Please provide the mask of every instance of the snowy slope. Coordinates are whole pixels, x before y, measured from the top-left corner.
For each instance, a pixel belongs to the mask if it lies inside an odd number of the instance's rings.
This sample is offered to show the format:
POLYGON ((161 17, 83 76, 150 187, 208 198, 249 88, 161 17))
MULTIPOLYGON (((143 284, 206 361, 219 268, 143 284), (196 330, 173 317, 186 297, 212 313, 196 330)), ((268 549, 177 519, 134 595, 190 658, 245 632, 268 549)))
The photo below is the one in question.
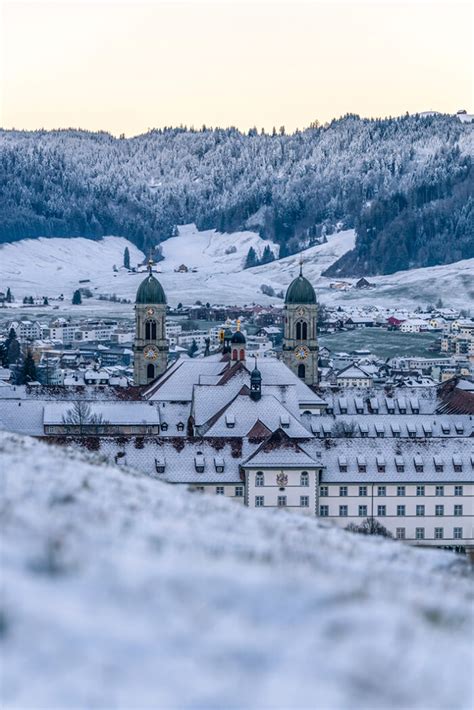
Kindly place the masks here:
MULTIPOLYGON (((199 232, 193 224, 179 227, 179 235, 161 244, 165 259, 156 266, 170 304, 204 302, 232 304, 282 302, 262 294, 260 288, 262 284, 271 285, 276 292, 284 290, 298 273, 300 255, 294 255, 266 265, 246 270, 242 269, 249 247, 253 247, 259 256, 268 243, 277 255, 279 246, 262 240, 255 232, 247 231, 224 235, 213 230, 199 232), (176 273, 175 269, 183 263, 197 272, 176 273), (225 253, 234 246, 236 253, 225 253)), ((108 237, 96 242, 80 238, 24 240, 0 246, 0 291, 10 286, 18 300, 25 295, 54 296, 64 292, 67 301, 62 308, 69 308, 73 290, 79 286, 80 279, 91 279, 88 285, 94 294, 108 293, 133 300, 143 274, 132 274, 121 268, 114 274, 113 266, 122 264, 125 245, 129 247, 132 266, 144 260, 144 255, 127 240, 117 237, 108 237)), ((433 303, 441 297, 451 306, 468 307, 474 303, 474 259, 441 266, 410 270, 387 276, 369 277, 377 286, 375 290, 336 292, 328 287, 333 280, 320 276, 328 267, 354 246, 355 238, 353 229, 330 235, 327 243, 303 251, 305 274, 316 287, 321 301, 335 304, 349 301, 359 304, 375 304, 390 307, 396 302, 399 307, 433 303)), ((100 309, 111 313, 131 315, 131 308, 101 302, 100 309)), ((92 305, 89 300, 81 309, 82 314, 92 305)), ((356 280, 344 279, 351 284, 356 280)))
POLYGON ((4 653, 0 691, 3 708, 263 708, 468 708, 472 699, 472 581, 464 561, 447 552, 416 550, 392 541, 365 539, 294 514, 249 510, 229 500, 194 494, 107 465, 99 459, 8 434, 0 434, 0 450, 3 499, 2 572, 4 591, 0 628, 4 653))

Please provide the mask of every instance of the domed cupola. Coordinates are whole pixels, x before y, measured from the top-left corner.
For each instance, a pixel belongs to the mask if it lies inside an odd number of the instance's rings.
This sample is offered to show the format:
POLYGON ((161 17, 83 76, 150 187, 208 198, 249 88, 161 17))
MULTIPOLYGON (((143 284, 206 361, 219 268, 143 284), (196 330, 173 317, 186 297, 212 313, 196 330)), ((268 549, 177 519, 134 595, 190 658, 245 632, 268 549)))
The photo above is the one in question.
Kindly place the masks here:
POLYGON ((246 339, 243 333, 239 329, 232 335, 231 342, 231 359, 234 361, 241 361, 245 360, 245 353, 246 339))
POLYGON ((151 265, 148 266, 149 271, 148 275, 141 283, 137 291, 135 304, 151 305, 166 304, 166 295, 160 283, 152 274, 151 265))
POLYGON ((317 302, 315 290, 309 281, 302 275, 302 264, 300 264, 300 272, 297 278, 292 281, 287 290, 285 300, 285 304, 316 304, 317 302))

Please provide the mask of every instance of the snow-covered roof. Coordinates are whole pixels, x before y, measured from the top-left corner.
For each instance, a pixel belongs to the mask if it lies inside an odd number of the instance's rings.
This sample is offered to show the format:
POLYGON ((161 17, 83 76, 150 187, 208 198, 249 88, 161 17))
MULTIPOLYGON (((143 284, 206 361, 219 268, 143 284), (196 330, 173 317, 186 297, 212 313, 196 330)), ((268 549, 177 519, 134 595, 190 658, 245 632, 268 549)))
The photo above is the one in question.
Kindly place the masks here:
MULTIPOLYGON (((157 407, 147 403, 123 401, 117 402, 97 402, 96 401, 86 403, 91 416, 102 418, 103 423, 126 425, 129 424, 137 424, 158 425, 160 422, 160 416, 157 407)), ((55 403, 49 403, 44 406, 44 412, 43 421, 44 425, 54 425, 64 423, 64 419, 74 416, 74 403, 68 402, 59 402, 55 403)))

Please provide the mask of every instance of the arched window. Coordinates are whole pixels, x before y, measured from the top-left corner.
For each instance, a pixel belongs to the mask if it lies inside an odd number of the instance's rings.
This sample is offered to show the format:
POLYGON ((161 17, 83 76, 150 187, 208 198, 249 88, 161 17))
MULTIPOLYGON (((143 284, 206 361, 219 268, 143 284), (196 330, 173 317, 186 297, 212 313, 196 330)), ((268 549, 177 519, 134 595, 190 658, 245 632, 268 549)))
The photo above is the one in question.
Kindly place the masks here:
POLYGON ((263 472, 260 471, 256 473, 256 477, 255 482, 256 487, 263 487, 264 485, 264 476, 263 472))
POLYGON ((147 366, 147 379, 154 379, 155 375, 155 366, 151 363, 150 362, 147 366))
POLYGON ((242 349, 240 350, 240 354, 239 358, 241 361, 245 360, 245 353, 244 349, 242 349))
POLYGON ((235 347, 232 352, 232 360, 235 360, 235 362, 238 358, 238 351, 235 347))
POLYGON ((300 478, 300 486, 309 486, 309 477, 308 473, 304 471, 304 472, 301 473, 300 478))
POLYGON ((304 379, 305 377, 305 365, 303 364, 299 364, 298 367, 298 376, 300 379, 304 379))
POLYGON ((157 336, 157 324, 155 320, 147 320, 145 323, 145 339, 148 340, 156 340, 157 336))
POLYGON ((296 324, 296 339, 299 340, 306 340, 307 338, 307 323, 304 321, 298 321, 296 324))

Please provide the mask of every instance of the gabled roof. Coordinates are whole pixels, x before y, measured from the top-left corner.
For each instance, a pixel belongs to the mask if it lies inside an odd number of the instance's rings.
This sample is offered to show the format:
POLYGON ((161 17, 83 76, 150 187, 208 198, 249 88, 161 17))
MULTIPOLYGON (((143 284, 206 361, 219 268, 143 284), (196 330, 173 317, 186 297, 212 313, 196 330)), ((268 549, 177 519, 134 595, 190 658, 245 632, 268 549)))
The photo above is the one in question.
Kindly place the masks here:
POLYGON ((259 418, 247 433, 247 438, 253 440, 258 440, 264 439, 271 435, 271 431, 259 418))
POLYGON ((264 441, 259 448, 242 463, 242 467, 262 468, 280 466, 288 468, 302 468, 300 467, 312 468, 321 466, 322 464, 311 457, 297 442, 290 438, 284 430, 279 428, 264 441))

